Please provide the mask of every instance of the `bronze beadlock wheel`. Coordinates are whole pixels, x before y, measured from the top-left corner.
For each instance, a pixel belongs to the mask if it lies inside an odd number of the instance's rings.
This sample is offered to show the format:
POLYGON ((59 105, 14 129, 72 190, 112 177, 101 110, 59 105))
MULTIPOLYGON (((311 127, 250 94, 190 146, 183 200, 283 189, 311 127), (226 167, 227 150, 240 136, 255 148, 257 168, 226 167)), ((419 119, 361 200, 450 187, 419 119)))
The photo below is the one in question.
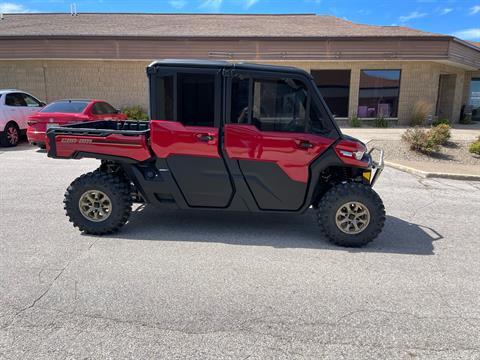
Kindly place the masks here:
POLYGON ((348 202, 340 206, 336 213, 335 219, 337 227, 343 232, 347 234, 357 234, 361 232, 366 229, 370 222, 370 213, 368 209, 365 205, 360 202, 353 201, 355 202, 348 202))
POLYGON ((97 190, 89 190, 82 194, 79 200, 79 208, 81 213, 86 219, 91 221, 98 222, 105 221, 110 215, 112 211, 112 203, 110 199, 104 192, 97 190))

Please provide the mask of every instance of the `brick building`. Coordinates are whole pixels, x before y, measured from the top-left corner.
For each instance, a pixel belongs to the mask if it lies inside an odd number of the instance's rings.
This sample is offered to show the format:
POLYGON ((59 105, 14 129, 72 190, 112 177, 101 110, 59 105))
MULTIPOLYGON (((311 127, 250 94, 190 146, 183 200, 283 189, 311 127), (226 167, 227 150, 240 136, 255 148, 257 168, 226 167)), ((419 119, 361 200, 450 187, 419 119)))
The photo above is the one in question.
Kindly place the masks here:
MULTIPOLYGON (((102 98, 118 106, 137 104, 147 108, 148 92, 145 68, 153 59, 176 58, 222 59, 297 66, 311 73, 334 114, 340 119, 356 116, 367 119, 372 119, 382 116, 402 124, 408 124, 413 105, 420 99, 432 105, 432 117, 447 118, 455 122, 459 120, 463 104, 480 108, 480 48, 478 44, 467 42, 450 36, 425 32, 405 27, 362 25, 329 16, 306 15, 190 15, 168 14, 95 14, 83 13, 76 16, 68 14, 7 14, 0 21, 0 88, 17 88, 28 91, 49 102, 61 98, 102 98)), ((474 110, 474 117, 480 117, 480 110, 474 110)))

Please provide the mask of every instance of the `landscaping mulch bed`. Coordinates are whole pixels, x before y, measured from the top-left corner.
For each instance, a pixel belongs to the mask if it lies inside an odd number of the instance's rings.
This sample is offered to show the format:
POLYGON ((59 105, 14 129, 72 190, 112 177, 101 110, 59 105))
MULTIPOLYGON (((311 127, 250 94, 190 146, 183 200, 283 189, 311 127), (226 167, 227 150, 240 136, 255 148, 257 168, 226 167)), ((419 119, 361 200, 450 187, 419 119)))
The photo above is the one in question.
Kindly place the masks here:
POLYGON ((408 146, 404 141, 398 140, 371 140, 367 145, 369 149, 374 146, 383 149, 385 153, 385 160, 389 161, 402 160, 413 161, 430 162, 455 164, 470 165, 475 165, 480 166, 480 156, 473 155, 468 151, 469 141, 462 141, 448 142, 445 146, 441 146, 441 150, 437 153, 432 153, 428 155, 410 150, 408 146))

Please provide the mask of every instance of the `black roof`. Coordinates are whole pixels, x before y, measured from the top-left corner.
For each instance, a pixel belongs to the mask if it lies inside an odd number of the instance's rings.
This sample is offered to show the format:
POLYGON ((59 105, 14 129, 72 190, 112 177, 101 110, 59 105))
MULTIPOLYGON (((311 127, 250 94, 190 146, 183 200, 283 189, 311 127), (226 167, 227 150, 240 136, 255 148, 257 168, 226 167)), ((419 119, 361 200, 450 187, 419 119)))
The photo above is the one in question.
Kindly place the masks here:
POLYGON ((228 69, 234 69, 256 71, 266 71, 294 73, 311 76, 307 72, 302 69, 290 66, 281 66, 240 62, 231 62, 219 60, 191 59, 163 59, 154 61, 146 68, 163 67, 178 67, 201 68, 228 69))

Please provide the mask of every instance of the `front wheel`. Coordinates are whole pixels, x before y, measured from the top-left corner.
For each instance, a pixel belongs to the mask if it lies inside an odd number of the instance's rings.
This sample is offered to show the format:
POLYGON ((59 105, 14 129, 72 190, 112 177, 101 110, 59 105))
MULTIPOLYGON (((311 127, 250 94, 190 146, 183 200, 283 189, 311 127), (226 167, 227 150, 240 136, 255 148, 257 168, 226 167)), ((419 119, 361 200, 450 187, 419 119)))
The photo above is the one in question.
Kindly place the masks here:
POLYGON ((319 225, 327 237, 334 243, 341 246, 352 247, 359 247, 365 245, 375 239, 381 231, 384 225, 385 219, 385 211, 383 203, 381 199, 375 191, 369 186, 358 183, 345 183, 336 185, 326 192, 319 203, 318 214, 318 221, 319 225))
POLYGON ((101 235, 115 232, 126 223, 131 212, 132 205, 132 201, 129 184, 123 178, 103 172, 96 171, 81 176, 74 181, 68 188, 65 194, 64 205, 66 213, 73 225, 79 228, 82 232, 95 235, 101 235))

